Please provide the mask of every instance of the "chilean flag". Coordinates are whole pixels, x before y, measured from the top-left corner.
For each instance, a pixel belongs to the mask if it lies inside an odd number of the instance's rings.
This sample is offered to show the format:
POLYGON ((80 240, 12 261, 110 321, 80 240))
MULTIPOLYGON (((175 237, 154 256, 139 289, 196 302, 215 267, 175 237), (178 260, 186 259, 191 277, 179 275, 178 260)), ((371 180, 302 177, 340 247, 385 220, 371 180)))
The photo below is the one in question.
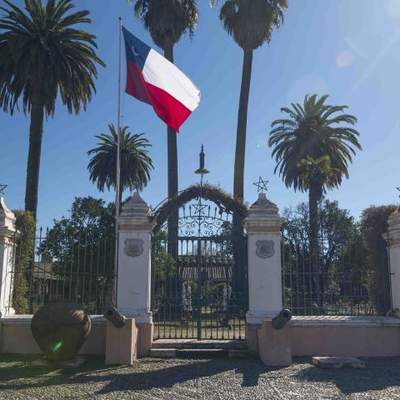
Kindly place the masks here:
POLYGON ((196 87, 176 66, 140 40, 124 28, 122 28, 125 42, 127 66, 127 75, 126 92, 140 100, 149 104, 153 107, 157 115, 171 128, 177 131, 189 116, 198 106, 200 102, 200 92, 196 87))

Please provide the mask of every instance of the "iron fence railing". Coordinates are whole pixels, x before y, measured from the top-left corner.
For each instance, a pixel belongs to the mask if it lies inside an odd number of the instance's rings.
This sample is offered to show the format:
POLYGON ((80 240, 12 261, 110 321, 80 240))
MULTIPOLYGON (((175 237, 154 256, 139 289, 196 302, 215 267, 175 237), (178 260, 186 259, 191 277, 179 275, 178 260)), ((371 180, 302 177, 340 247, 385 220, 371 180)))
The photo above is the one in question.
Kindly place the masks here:
POLYGON ((294 315, 374 315, 378 314, 377 302, 381 300, 383 296, 390 296, 389 291, 385 289, 382 294, 382 286, 379 281, 380 277, 375 269, 371 269, 364 253, 361 257, 359 254, 353 255, 345 252, 337 254, 333 257, 328 259, 321 256, 316 261, 312 262, 308 249, 298 246, 282 244, 282 278, 284 306, 292 311, 294 315))
POLYGON ((83 234, 72 234, 61 239, 52 236, 40 229, 37 237, 30 239, 24 238, 23 244, 16 239, 17 244, 14 257, 13 283, 12 304, 18 314, 33 313, 42 305, 52 302, 71 302, 80 306, 92 314, 102 314, 106 306, 112 303, 114 294, 115 274, 114 264, 115 244, 114 237, 96 237, 87 232, 83 234))
MULTIPOLYGON (((115 241, 112 235, 98 237, 89 233, 64 235, 61 241, 46 232, 40 231, 38 235, 31 239, 24 238, 23 243, 17 241, 14 257, 12 304, 18 314, 34 313, 41 305, 56 301, 74 302, 93 314, 102 314, 106 306, 113 302, 115 279, 114 259, 115 251, 115 241)), ((241 270, 235 270, 237 276, 233 276, 233 260, 224 253, 232 251, 223 242, 202 238, 206 251, 193 256, 197 249, 188 247, 191 238, 179 242, 178 263, 167 255, 166 239, 158 239, 153 241, 153 309, 157 323, 162 325, 165 320, 176 321, 176 314, 187 323, 181 331, 192 330, 189 325, 197 323, 192 320, 196 315, 185 303, 182 291, 190 287, 192 298, 196 298, 197 284, 204 286, 201 299, 209 298, 208 307, 216 310, 206 312, 202 304, 202 319, 206 327, 208 319, 215 325, 206 336, 220 335, 220 326, 218 321, 231 312, 235 321, 227 323, 227 332, 238 323, 238 336, 242 337, 242 312, 247 311, 246 296, 234 296, 235 292, 242 293, 248 276, 241 270), (173 312, 175 318, 167 318, 164 314, 175 304, 172 299, 179 299, 179 312, 173 312), (235 290, 234 282, 239 276, 244 286, 235 290), (167 289, 173 296, 161 296, 167 289), (193 283, 186 288, 184 282, 193 283), (232 297, 228 294, 232 289, 232 297)), ((339 253, 330 258, 320 257, 317 263, 312 263, 307 247, 282 244, 282 280, 284 305, 296 315, 375 315, 383 312, 379 303, 391 294, 384 274, 388 272, 387 260, 382 260, 385 265, 372 269, 365 254, 339 253)))

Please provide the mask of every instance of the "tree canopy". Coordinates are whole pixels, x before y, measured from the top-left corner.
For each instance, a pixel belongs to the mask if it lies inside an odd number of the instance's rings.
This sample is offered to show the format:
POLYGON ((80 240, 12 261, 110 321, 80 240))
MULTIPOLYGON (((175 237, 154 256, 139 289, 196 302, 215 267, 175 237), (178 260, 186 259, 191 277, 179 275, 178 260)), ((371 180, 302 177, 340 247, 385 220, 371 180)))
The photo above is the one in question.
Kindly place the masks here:
POLYGON ((48 260, 56 260, 62 268, 64 261, 73 258, 74 251, 80 247, 96 246, 104 241, 109 242, 111 250, 114 248, 115 220, 114 213, 115 205, 110 202, 107 206, 103 200, 90 197, 75 198, 71 208, 70 215, 54 221, 53 227, 47 233, 40 246, 39 251, 43 259, 48 260))
POLYGON ((23 98, 23 108, 25 112, 30 112, 36 96, 40 96, 40 100, 48 116, 54 114, 57 96, 60 95, 62 101, 67 107, 70 112, 74 111, 78 113, 81 107, 85 108, 95 91, 94 79, 97 78, 97 65, 105 66, 95 51, 97 47, 95 36, 84 30, 78 29, 77 25, 84 24, 90 24, 89 11, 80 11, 71 13, 74 7, 72 0, 48 0, 45 6, 41 0, 24 0, 24 10, 7 0, 3 0, 8 7, 2 6, 0 9, 4 14, 0 21, 0 105, 4 110, 13 112, 20 98, 23 98))
POLYGON ((187 32, 192 35, 197 25, 198 15, 197 0, 135 0, 135 14, 143 20, 145 27, 150 33, 154 42, 160 47, 165 50, 167 47, 172 46, 179 41, 182 35, 187 32))
POLYGON ((74 6, 71 0, 48 0, 46 5, 40 0, 24 0, 24 9, 7 0, 3 0, 5 5, 0 7, 3 14, 0 18, 0 107, 12 114, 19 105, 21 98, 23 111, 30 114, 31 119, 29 135, 29 145, 25 197, 25 210, 31 211, 35 220, 37 210, 40 166, 42 145, 44 117, 54 115, 58 96, 71 113, 85 109, 95 91, 95 80, 97 76, 97 65, 105 66, 96 53, 97 44, 94 35, 82 29, 81 24, 91 24, 88 10, 73 12, 74 6))
POLYGON ((282 178, 287 187, 292 187, 296 190, 305 191, 309 189, 310 183, 309 179, 317 176, 325 178, 316 181, 323 189, 337 187, 341 184, 343 176, 349 177, 348 167, 357 149, 362 149, 358 139, 359 133, 354 127, 357 121, 357 117, 344 113, 348 106, 333 106, 326 103, 328 96, 319 97, 315 95, 310 96, 306 95, 303 104, 293 102, 290 107, 285 107, 280 110, 288 117, 283 119, 278 119, 273 122, 268 143, 273 149, 272 154, 277 164, 275 170, 282 178), (310 167, 314 166, 312 175, 304 172, 310 167), (315 167, 318 163, 320 167, 318 173, 315 167))
MULTIPOLYGON (((153 163, 148 151, 151 145, 143 133, 139 134, 132 134, 126 125, 120 129, 120 159, 121 173, 120 177, 121 187, 121 194, 125 189, 136 190, 141 190, 147 185, 150 180, 150 172, 153 168, 153 163)), ((116 128, 111 123, 108 133, 103 133, 95 137, 99 140, 97 146, 87 152, 91 158, 88 165, 88 169, 90 173, 90 180, 97 185, 98 189, 102 192, 106 188, 116 187, 116 176, 117 154, 118 138, 116 128)))
MULTIPOLYGON (((325 272, 335 262, 341 259, 353 244, 357 244, 362 246, 360 224, 350 214, 348 210, 340 208, 337 201, 332 201, 326 200, 321 203, 319 214, 319 240, 321 252, 321 259, 325 272)), ((308 212, 308 204, 302 203, 294 208, 286 208, 283 213, 284 220, 283 229, 283 236, 286 244, 293 249, 299 248, 306 253, 310 252, 310 236, 308 212)))
MULTIPOLYGON (((244 49, 255 49, 259 47, 264 43, 270 41, 273 30, 282 24, 284 17, 283 12, 288 6, 288 0, 226 0, 220 10, 220 18, 226 31, 231 35, 239 46, 244 49)), ((216 3, 216 0, 211 3, 216 3)))

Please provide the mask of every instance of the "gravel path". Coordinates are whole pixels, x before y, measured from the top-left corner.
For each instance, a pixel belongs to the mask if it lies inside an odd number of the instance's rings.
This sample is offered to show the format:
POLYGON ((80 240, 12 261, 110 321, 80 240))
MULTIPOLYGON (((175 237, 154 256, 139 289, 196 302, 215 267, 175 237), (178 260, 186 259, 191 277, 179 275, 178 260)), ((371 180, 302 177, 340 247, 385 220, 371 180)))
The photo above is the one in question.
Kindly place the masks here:
POLYGON ((340 370, 321 370, 311 365, 308 360, 297 360, 295 364, 288 368, 273 370, 267 368, 254 359, 170 360, 142 359, 132 367, 119 367, 111 368, 103 367, 101 358, 90 358, 82 369, 76 370, 59 370, 30 366, 30 360, 2 355, 0 359, 0 399, 27 399, 31 400, 40 399, 122 399, 148 400, 157 399, 179 400, 216 399, 246 399, 250 400, 265 399, 305 399, 309 400, 318 399, 400 399, 400 358, 392 359, 376 359, 367 361, 367 370, 344 369, 340 370))

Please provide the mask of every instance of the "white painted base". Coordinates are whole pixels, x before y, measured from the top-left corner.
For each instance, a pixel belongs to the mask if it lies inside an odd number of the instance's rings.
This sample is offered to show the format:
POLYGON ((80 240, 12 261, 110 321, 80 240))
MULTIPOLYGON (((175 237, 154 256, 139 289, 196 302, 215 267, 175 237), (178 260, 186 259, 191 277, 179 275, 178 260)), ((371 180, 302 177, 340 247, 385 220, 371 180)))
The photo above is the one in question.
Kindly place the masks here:
POLYGON ((254 325, 260 325, 266 320, 270 320, 276 316, 281 312, 281 309, 277 310, 249 310, 246 314, 246 320, 247 324, 254 325))
POLYGON ((125 316, 128 318, 131 318, 135 319, 137 325, 138 324, 145 323, 152 324, 153 322, 152 316, 152 312, 147 311, 142 309, 135 309, 131 307, 119 307, 119 311, 125 316))

